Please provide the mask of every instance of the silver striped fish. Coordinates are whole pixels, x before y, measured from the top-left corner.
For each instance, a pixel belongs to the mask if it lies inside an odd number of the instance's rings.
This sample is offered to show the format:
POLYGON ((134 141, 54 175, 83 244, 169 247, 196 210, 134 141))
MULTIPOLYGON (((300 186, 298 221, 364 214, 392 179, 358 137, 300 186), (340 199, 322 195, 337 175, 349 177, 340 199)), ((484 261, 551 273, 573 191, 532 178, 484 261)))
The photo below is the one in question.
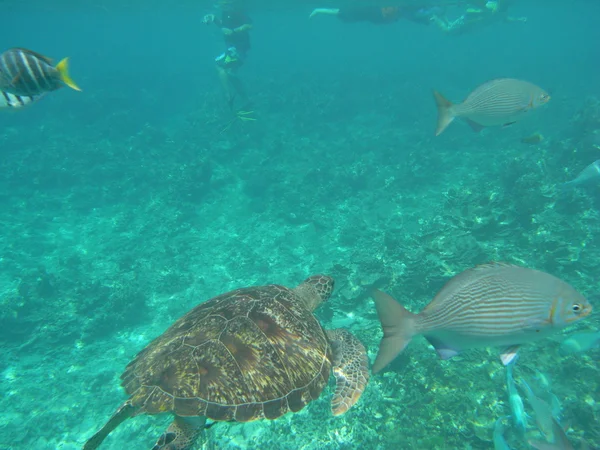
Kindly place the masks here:
POLYGON ((501 356, 502 362, 506 365, 514 360, 519 345, 543 338, 589 315, 592 310, 591 304, 570 285, 551 275, 540 271, 504 263, 488 263, 465 271, 452 278, 438 293, 432 301, 418 314, 412 314, 390 296, 378 290, 372 293, 384 334, 377 357, 372 370, 376 374, 401 353, 415 335, 423 335, 434 346, 441 359, 448 359, 469 348, 486 347, 506 347, 501 356))
POLYGON ((600 182, 600 160, 596 160, 580 172, 576 178, 561 185, 563 189, 584 185, 592 184, 600 182))
POLYGON ((487 126, 507 126, 519 120, 523 114, 547 103, 550 99, 550 95, 539 87, 526 81, 508 78, 502 78, 489 81, 481 85, 471 92, 462 103, 454 104, 446 99, 443 95, 436 91, 433 92, 438 111, 438 118, 436 132, 436 136, 440 135, 456 118, 463 118, 476 132, 487 126))
POLYGON ((0 91, 0 109, 19 109, 24 107, 39 100, 43 95, 33 96, 21 96, 2 91, 0 91))
POLYGON ((64 59, 54 66, 49 58, 33 51, 21 48, 12 48, 0 54, 0 90, 19 96, 34 96, 55 90, 65 85, 79 91, 80 89, 70 77, 68 73, 68 58, 64 59))

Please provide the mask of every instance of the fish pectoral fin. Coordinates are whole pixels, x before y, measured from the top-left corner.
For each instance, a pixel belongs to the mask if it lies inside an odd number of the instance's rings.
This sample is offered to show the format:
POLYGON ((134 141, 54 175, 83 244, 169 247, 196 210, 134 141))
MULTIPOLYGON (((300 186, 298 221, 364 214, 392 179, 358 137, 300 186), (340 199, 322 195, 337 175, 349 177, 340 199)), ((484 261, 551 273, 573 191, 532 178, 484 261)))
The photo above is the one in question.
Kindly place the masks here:
POLYGON ((470 126, 473 131, 478 132, 479 132, 486 127, 470 119, 466 118, 465 119, 466 123, 470 126))
POLYGON ((436 349, 436 351, 441 359, 443 360, 447 360, 458 355, 459 353, 458 351, 451 349, 443 348, 439 348, 441 349, 436 349))
POLYGON ((530 331, 534 330, 539 333, 541 329, 547 326, 552 324, 552 319, 548 318, 542 319, 544 318, 531 318, 523 321, 522 322, 523 331, 529 330, 530 331))
POLYGON ((520 347, 520 345, 516 345, 508 347, 507 348, 503 350, 500 356, 500 358, 504 366, 506 366, 512 363, 512 362, 516 362, 516 360, 518 356, 518 351, 520 347))
POLYGON ((511 121, 513 122, 509 122, 502 125, 502 127, 507 127, 516 123, 516 121, 511 121))
POLYGON ((15 76, 14 76, 10 82, 10 84, 14 86, 16 84, 17 84, 21 77, 21 72, 20 72, 15 76))
POLYGON ((427 341, 434 347, 439 357, 443 360, 447 360, 458 355, 461 351, 452 348, 441 340, 430 336, 426 336, 427 341))

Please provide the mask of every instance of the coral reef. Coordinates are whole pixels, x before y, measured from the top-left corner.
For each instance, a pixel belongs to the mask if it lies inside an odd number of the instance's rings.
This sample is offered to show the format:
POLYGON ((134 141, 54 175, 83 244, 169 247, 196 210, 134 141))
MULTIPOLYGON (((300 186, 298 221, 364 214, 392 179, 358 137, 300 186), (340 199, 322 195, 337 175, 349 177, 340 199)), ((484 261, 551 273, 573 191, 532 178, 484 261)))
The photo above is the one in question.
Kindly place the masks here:
MULTIPOLYGON (((196 110, 142 126, 118 109, 69 134, 59 134, 65 127, 51 121, 35 131, 18 124, 3 130, 0 191, 0 346, 5 357, 0 361, 1 394, 0 448, 75 449, 98 428, 124 398, 117 379, 129 360, 172 322, 197 303, 236 287, 274 282, 293 286, 312 273, 328 273, 338 280, 335 295, 317 313, 326 327, 348 326, 365 344, 374 358, 381 332, 368 291, 374 287, 385 289, 415 312, 425 306, 448 278, 469 267, 490 260, 508 261, 551 272, 588 294, 595 294, 595 274, 600 271, 598 197, 580 188, 563 195, 555 187, 597 158, 597 148, 587 139, 598 131, 598 101, 590 99, 562 133, 543 130, 546 140, 524 147, 518 129, 479 135, 460 133, 461 140, 432 140, 429 122, 402 129, 392 118, 394 87, 388 85, 384 99, 367 90, 347 96, 349 86, 304 78, 303 83, 250 79, 255 91, 280 94, 256 96, 257 122, 234 122, 226 132, 221 132, 230 119, 222 112, 218 95, 207 92, 196 110)), ((328 449, 490 449, 494 420, 510 414, 504 386, 504 372, 495 350, 472 351, 444 363, 418 338, 382 375, 374 376, 359 404, 344 416, 333 418, 328 407, 331 388, 302 412, 273 421, 242 424, 219 423, 207 431, 201 448, 328 449)), ((553 391, 563 402, 563 416, 570 420, 573 440, 582 438, 593 448, 600 447, 600 436, 592 430, 600 420, 597 354, 559 357, 557 341, 549 339, 523 349, 518 371, 527 378, 540 367, 555 380, 553 391)), ((170 419, 166 417, 140 417, 123 424, 102 448, 149 448, 170 419)), ((528 448, 511 430, 506 436, 514 450, 528 448)), ((580 324, 580 328, 599 327, 598 318, 580 324)), ((370 80, 352 80, 353 85, 369 85, 370 80)))

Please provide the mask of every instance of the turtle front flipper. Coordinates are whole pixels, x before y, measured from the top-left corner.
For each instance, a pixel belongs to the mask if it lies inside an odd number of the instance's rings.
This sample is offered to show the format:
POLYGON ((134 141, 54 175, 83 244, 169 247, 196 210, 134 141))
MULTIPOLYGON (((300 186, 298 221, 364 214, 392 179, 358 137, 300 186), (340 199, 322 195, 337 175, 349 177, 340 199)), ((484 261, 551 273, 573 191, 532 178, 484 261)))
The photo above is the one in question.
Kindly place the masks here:
POLYGON ((366 350, 362 343, 346 329, 338 329, 334 330, 327 330, 327 335, 332 346, 333 360, 333 370, 336 380, 336 389, 331 402, 331 407, 333 415, 339 415, 344 413, 357 402, 364 390, 369 380, 368 359, 366 350))
POLYGON ((152 450, 187 450, 191 449, 202 431, 205 429, 206 417, 187 417, 175 416, 175 418, 168 428, 159 438, 152 450))
POLYGON ((128 401, 127 401, 117 410, 104 426, 85 443, 82 450, 94 450, 98 448, 106 437, 119 425, 124 421, 132 416, 136 408, 128 401))

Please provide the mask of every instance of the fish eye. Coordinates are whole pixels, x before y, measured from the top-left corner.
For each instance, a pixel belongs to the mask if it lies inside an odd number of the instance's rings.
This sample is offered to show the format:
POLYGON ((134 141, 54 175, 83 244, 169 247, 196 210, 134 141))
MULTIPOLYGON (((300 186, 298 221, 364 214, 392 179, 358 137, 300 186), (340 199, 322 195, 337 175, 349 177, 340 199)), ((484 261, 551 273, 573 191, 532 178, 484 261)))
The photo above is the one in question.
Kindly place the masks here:
POLYGON ((573 304, 572 306, 572 310, 574 313, 578 313, 582 311, 582 305, 578 304, 573 304))

